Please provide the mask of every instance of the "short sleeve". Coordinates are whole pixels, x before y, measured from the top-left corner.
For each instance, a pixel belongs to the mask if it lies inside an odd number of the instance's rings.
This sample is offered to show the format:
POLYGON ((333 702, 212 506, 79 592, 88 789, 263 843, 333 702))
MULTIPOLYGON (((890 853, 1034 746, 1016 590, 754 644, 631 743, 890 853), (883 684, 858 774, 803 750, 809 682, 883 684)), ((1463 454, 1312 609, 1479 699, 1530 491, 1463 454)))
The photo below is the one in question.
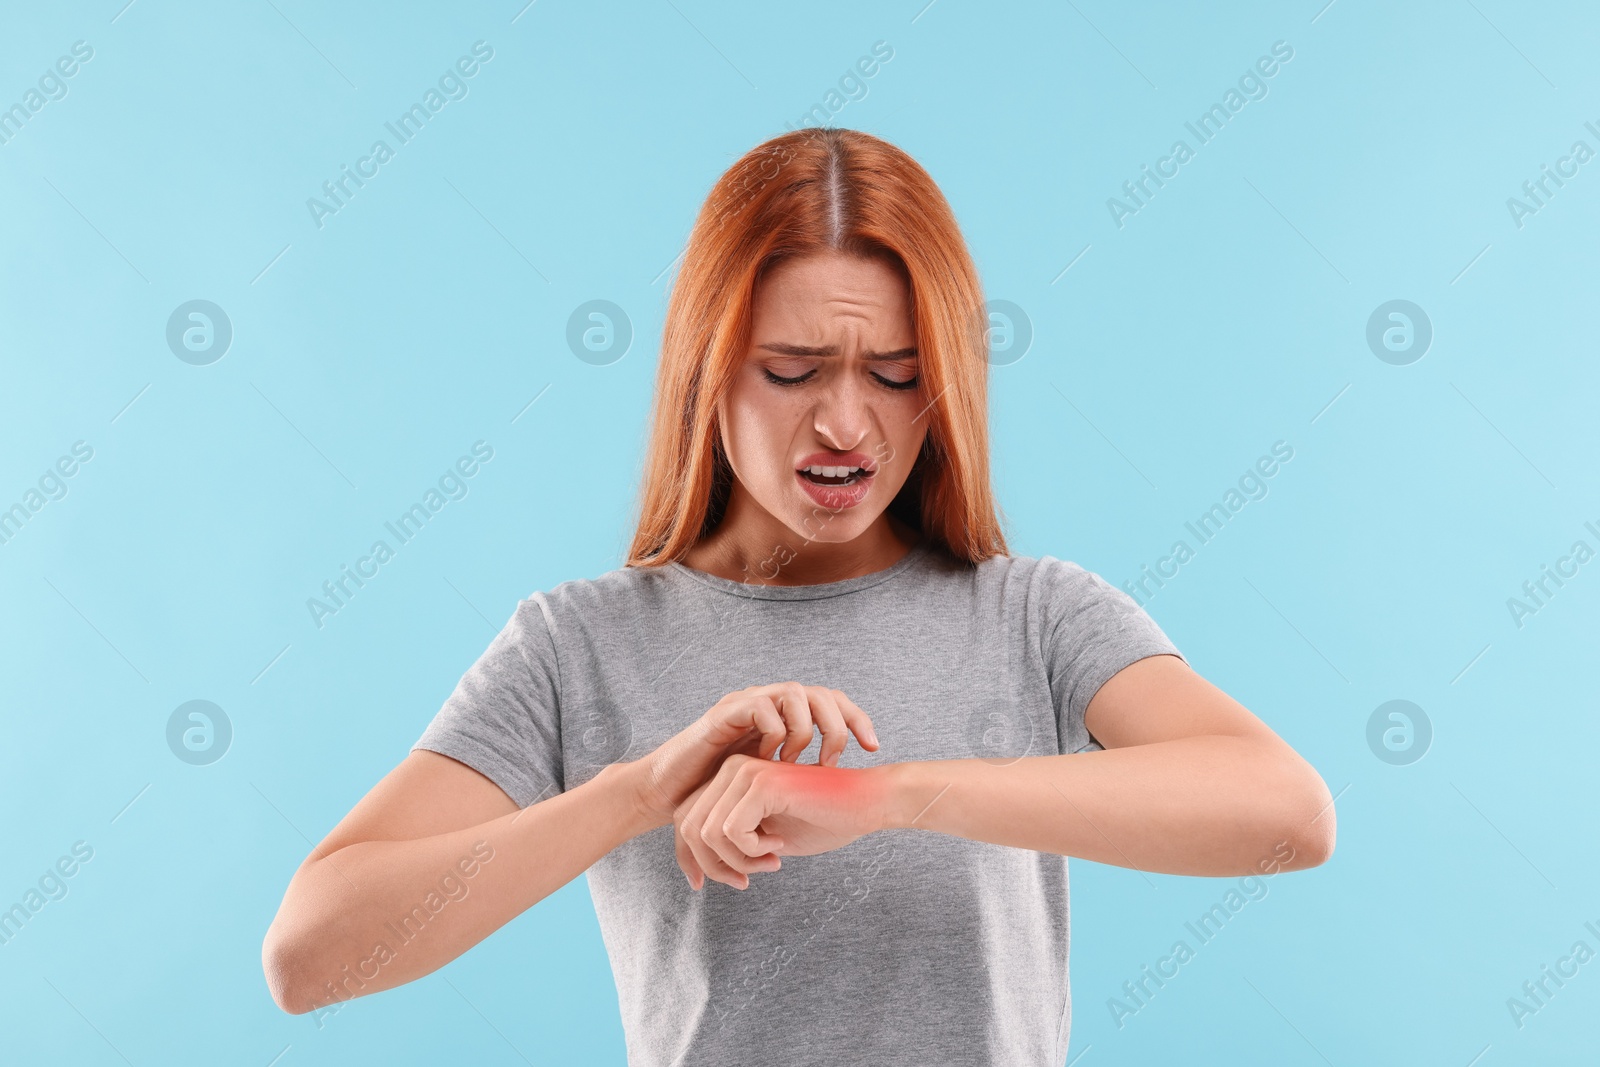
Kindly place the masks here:
POLYGON ((1104 683, 1125 667, 1141 659, 1164 653, 1184 658, 1157 623, 1127 594, 1079 565, 1046 556, 1039 560, 1044 605, 1043 656, 1058 717, 1063 752, 1094 751, 1104 747, 1086 730, 1085 709, 1104 683))
POLYGON ((438 752, 472 767, 499 785, 521 808, 565 790, 559 721, 559 671, 546 602, 540 593, 519 602, 509 621, 465 674, 412 748, 438 752))

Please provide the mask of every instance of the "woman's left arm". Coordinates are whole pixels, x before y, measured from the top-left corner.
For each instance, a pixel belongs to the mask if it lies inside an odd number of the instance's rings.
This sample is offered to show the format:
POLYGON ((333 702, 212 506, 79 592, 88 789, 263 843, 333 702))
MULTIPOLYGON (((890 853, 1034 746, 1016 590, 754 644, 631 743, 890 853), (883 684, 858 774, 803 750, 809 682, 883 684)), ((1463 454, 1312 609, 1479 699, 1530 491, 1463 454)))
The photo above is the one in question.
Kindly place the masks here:
POLYGON ((1145 871, 1200 876, 1229 876, 1301 869, 1326 862, 1335 847, 1335 816, 1332 797, 1318 773, 1268 726, 1177 657, 1157 654, 1134 662, 1105 682, 1087 706, 1084 725, 1105 750, 1023 758, 1007 763, 976 758, 886 764, 863 772, 880 777, 880 788, 865 791, 881 806, 884 829, 925 829, 990 843, 1062 854, 1145 871))
POLYGON ((829 851, 878 830, 922 829, 1012 847, 1062 854, 1145 871, 1200 876, 1267 874, 1319 865, 1332 854, 1335 836, 1333 800, 1318 773, 1265 724, 1174 655, 1160 654, 1137 660, 1105 681, 1086 708, 1084 725, 1105 750, 1025 757, 1005 762, 981 758, 901 762, 856 769, 792 764, 735 754, 674 813, 677 858, 692 887, 699 889, 707 877, 743 890, 752 874, 779 869, 782 857, 829 851))

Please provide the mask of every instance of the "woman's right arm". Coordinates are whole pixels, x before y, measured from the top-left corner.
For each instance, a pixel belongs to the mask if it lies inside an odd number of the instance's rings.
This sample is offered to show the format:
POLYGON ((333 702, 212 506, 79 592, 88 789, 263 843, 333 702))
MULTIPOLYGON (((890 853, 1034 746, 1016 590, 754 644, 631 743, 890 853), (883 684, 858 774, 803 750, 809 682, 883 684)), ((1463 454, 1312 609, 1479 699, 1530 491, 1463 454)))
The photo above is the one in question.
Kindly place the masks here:
POLYGON ((273 998, 281 1009, 297 1014, 408 982, 439 968, 584 871, 614 847, 672 819, 643 806, 637 775, 644 761, 611 765, 579 786, 522 809, 490 779, 455 759, 420 749, 409 754, 339 824, 296 871, 263 944, 263 966, 273 998))
POLYGON ((699 719, 640 760, 611 764, 580 785, 523 808, 487 776, 453 759, 425 749, 413 751, 366 795, 297 869, 263 943, 263 966, 274 1001, 286 1012, 298 1014, 412 981, 446 964, 587 869, 614 848, 640 834, 672 822, 676 807, 707 781, 731 752, 796 762, 819 728, 823 736, 818 762, 833 765, 852 734, 868 750, 879 747, 869 716, 839 691, 790 682, 749 688, 726 695, 699 719))

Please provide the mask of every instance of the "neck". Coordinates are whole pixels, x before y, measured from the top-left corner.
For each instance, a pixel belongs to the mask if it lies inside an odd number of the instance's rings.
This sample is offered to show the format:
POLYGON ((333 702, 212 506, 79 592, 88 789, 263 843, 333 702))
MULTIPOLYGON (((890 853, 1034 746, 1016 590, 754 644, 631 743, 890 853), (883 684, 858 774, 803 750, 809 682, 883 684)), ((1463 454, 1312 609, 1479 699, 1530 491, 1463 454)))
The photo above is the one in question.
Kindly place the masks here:
POLYGON ((736 486, 718 527, 689 550, 682 561, 689 567, 720 577, 757 584, 778 585, 808 585, 828 583, 871 574, 895 564, 922 540, 919 533, 885 511, 864 531, 848 541, 818 540, 830 535, 830 525, 825 521, 809 527, 810 540, 769 515, 736 486))

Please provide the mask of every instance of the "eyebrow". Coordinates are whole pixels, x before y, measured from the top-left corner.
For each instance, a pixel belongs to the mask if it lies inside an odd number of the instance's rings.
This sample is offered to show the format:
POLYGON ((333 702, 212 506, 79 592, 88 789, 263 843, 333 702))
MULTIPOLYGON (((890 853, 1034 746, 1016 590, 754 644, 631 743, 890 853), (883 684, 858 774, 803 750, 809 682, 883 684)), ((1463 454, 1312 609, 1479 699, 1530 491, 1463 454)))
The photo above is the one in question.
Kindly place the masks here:
MULTIPOLYGON (((805 357, 832 356, 839 354, 838 346, 807 346, 778 342, 769 342, 756 346, 782 355, 805 357)), ((884 352, 865 351, 861 357, 869 361, 894 361, 915 358, 918 354, 917 348, 915 346, 884 352)))

